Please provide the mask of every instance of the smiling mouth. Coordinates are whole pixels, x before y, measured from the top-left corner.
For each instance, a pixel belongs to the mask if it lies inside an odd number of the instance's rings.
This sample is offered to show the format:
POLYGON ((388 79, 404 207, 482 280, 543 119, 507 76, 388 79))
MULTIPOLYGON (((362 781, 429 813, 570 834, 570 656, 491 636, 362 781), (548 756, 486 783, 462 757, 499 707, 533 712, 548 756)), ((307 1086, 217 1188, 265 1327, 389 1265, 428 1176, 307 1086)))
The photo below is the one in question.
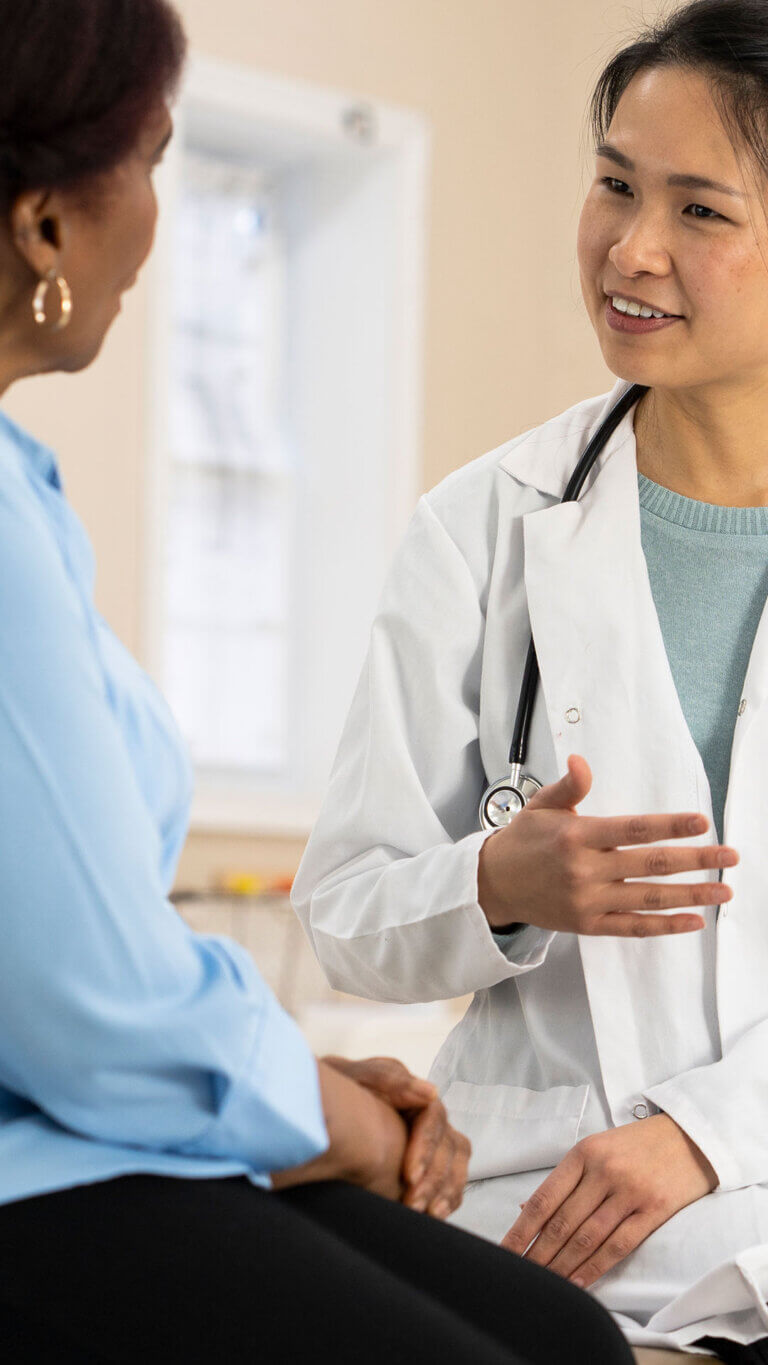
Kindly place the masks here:
POLYGON ((630 312, 615 308, 613 299, 607 295, 602 315, 604 324, 615 336, 636 336, 656 333, 665 330, 676 322, 682 320, 679 316, 663 314, 660 310, 652 311, 649 307, 640 312, 630 312))
POLYGON ((636 300, 629 299, 617 293, 613 295, 606 294, 606 298, 610 300, 611 305, 616 312, 625 316, 662 319, 660 318, 680 318, 681 315, 674 314, 655 308, 649 304, 641 304, 636 300))

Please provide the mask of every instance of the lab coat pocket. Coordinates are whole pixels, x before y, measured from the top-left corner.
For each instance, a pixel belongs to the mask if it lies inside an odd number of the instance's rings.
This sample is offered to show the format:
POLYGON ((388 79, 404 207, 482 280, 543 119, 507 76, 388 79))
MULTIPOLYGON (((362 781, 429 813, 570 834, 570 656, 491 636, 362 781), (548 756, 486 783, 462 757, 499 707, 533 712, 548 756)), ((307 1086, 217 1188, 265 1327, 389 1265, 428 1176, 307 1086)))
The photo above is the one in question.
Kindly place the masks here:
POLYGON ((449 1086, 442 1098, 453 1126, 464 1133, 472 1143, 472 1154, 469 1167, 469 1180, 475 1181, 533 1169, 548 1168, 557 1164, 576 1143, 590 1085, 553 1087, 544 1091, 505 1085, 479 1085, 457 1080, 449 1086))

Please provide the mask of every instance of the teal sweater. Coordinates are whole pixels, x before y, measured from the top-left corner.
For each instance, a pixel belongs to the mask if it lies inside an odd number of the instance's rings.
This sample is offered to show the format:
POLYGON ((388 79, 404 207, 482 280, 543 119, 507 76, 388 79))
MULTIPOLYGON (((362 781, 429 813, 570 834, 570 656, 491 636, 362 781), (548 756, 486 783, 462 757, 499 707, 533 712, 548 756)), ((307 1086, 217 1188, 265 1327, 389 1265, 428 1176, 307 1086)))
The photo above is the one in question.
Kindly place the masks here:
POLYGON ((679 495, 638 474, 642 543, 665 647, 685 718, 709 779, 717 836, 721 842, 734 727, 751 648, 768 591, 768 507, 739 508, 702 503, 679 495))

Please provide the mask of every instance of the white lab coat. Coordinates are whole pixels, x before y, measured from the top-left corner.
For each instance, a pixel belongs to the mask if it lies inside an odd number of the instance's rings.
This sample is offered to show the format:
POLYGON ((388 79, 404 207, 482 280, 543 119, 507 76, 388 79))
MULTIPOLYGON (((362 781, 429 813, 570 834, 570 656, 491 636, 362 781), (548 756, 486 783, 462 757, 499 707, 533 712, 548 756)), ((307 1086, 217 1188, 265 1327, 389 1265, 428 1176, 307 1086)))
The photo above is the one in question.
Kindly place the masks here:
POLYGON ((712 810, 707 776, 683 715, 665 652, 642 549, 632 411, 618 425, 577 503, 558 503, 570 473, 597 426, 627 386, 620 380, 609 394, 589 399, 454 473, 420 501, 383 591, 366 661, 339 748, 329 789, 295 883, 294 904, 332 986, 383 1001, 427 1001, 475 992, 473 1003, 440 1052, 432 1070, 454 1123, 472 1138, 470 1183, 456 1222, 497 1242, 516 1219, 520 1204, 580 1137, 664 1109, 705 1153, 720 1178, 717 1190, 675 1215, 593 1288, 635 1343, 683 1347, 707 1332, 745 1342, 768 1334, 768 840, 766 832, 768 753, 768 610, 757 630, 734 736, 723 837, 742 857, 726 875, 735 897, 697 933, 646 940, 554 934, 528 926, 502 951, 477 901, 478 803, 486 782, 504 776, 529 634, 533 631, 541 672, 526 767, 545 784, 563 774, 571 751, 586 756, 594 782, 579 810, 598 815, 712 810))

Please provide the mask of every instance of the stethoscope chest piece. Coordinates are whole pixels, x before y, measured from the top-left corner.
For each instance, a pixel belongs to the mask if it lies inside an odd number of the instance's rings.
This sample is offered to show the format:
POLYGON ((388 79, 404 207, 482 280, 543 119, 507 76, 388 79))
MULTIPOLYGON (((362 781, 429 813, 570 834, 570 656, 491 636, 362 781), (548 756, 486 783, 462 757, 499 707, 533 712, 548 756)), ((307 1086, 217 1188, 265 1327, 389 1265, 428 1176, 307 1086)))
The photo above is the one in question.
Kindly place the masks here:
POLYGON ((506 827, 542 786, 540 782, 529 774, 522 773, 513 785, 510 775, 498 781, 488 788, 482 798, 479 811, 480 822, 483 829, 498 829, 506 827))

